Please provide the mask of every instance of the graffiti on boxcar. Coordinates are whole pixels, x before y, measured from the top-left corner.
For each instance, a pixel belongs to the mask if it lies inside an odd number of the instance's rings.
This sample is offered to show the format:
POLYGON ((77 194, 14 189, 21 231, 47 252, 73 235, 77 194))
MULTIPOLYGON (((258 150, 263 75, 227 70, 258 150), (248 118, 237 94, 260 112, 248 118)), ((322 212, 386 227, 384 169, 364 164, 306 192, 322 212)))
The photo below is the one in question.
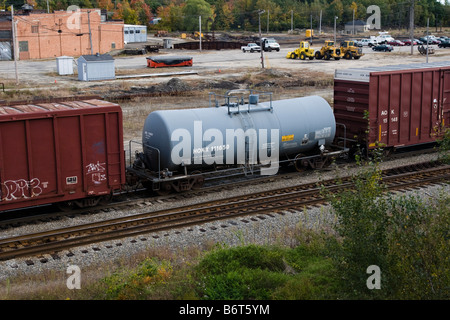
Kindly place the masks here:
POLYGON ((48 182, 41 183, 40 179, 34 178, 28 181, 24 179, 12 180, 8 180, 2 183, 2 188, 1 201, 9 201, 17 199, 25 198, 30 198, 39 196, 43 192, 43 188, 47 187, 48 182))
POLYGON ((87 176, 91 179, 94 184, 101 184, 103 180, 104 181, 107 180, 106 175, 106 169, 105 167, 106 163, 100 163, 98 160, 97 163, 91 163, 86 166, 87 172, 87 176))

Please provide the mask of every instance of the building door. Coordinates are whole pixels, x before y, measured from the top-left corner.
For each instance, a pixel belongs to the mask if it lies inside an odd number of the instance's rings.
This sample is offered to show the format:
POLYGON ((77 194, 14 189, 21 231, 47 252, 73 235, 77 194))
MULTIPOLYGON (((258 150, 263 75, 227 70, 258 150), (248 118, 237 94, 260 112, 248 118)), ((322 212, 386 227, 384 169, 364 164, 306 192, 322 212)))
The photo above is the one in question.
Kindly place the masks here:
POLYGON ((12 60, 12 58, 11 43, 8 41, 3 41, 5 42, 0 42, 0 61, 5 60, 12 60))

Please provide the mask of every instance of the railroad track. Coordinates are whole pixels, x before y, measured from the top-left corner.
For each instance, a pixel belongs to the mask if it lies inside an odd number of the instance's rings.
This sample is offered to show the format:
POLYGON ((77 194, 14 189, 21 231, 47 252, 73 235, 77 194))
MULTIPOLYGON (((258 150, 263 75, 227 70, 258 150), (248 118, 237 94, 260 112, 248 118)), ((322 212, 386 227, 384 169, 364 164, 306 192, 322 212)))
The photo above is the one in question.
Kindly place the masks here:
MULTIPOLYGON (((351 178, 344 178, 339 183, 335 180, 320 181, 321 187, 314 183, 261 192, 225 199, 164 210, 149 212, 92 223, 31 234, 23 235, 0 240, 0 260, 57 252, 75 247, 153 232, 177 228, 246 215, 261 215, 275 213, 291 209, 298 210, 309 206, 321 204, 326 202, 321 193, 322 187, 332 192, 346 188, 352 188, 351 178)), ((388 169, 383 175, 383 181, 390 190, 400 190, 421 187, 425 185, 444 182, 448 183, 450 176, 450 165, 444 165, 416 171, 412 168, 406 169, 399 173, 388 169)))

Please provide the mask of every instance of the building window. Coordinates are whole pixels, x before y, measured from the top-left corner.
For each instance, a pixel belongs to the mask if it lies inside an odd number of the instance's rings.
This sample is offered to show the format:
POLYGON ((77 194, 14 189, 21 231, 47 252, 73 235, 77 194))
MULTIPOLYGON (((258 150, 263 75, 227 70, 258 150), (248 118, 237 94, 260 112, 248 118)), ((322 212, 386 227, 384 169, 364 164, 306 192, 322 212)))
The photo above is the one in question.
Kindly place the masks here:
POLYGON ((111 43, 111 48, 114 49, 116 48, 116 44, 114 43, 115 42, 111 43))
POLYGON ((19 51, 22 52, 28 52, 28 41, 19 41, 19 51))
POLYGON ((31 26, 31 33, 39 33, 39 26, 37 25, 35 26, 31 26))
POLYGON ((136 34, 140 33, 140 30, 136 30, 136 34))
POLYGON ((130 32, 126 31, 125 30, 125 34, 128 34, 130 32))

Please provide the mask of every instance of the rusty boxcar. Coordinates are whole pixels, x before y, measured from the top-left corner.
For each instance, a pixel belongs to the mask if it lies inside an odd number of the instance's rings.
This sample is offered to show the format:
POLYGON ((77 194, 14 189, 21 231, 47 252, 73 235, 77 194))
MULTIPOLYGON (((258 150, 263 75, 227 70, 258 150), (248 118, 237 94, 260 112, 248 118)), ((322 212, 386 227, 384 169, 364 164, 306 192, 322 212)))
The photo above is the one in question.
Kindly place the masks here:
POLYGON ((435 63, 398 65, 357 69, 336 70, 334 81, 334 111, 336 122, 345 124, 347 129, 347 136, 360 144, 367 151, 379 144, 391 149, 435 142, 437 134, 450 122, 450 61, 435 63))
POLYGON ((12 104, 0 107, 0 182, 1 188, 0 211, 54 203, 68 203, 83 206, 95 205, 103 198, 120 189, 125 181, 125 171, 122 120, 122 112, 119 105, 97 99, 40 103, 12 104))

